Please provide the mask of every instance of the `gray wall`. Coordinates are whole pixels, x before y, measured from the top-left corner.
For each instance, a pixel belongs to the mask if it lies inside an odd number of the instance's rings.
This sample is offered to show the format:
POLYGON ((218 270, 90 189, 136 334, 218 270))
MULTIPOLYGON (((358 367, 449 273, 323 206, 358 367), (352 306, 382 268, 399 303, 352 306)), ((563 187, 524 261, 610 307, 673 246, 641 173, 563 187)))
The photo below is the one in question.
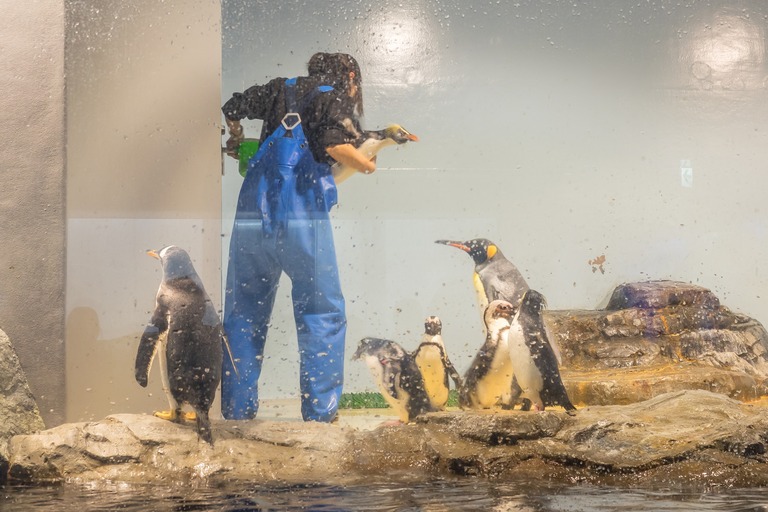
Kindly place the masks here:
MULTIPOLYGON (((623 282, 653 279, 683 280, 711 288, 729 307, 768 322, 768 277, 762 268, 768 257, 768 219, 763 198, 768 186, 768 65, 765 58, 768 5, 763 2, 535 2, 468 2, 331 0, 322 4, 294 1, 224 0, 223 96, 272 77, 300 74, 313 51, 344 51, 355 55, 362 65, 367 128, 398 122, 421 137, 422 142, 380 154, 377 174, 356 177, 340 186, 340 205, 334 212, 336 242, 350 321, 348 351, 365 335, 388 336, 414 348, 426 314, 443 316, 445 337, 454 363, 463 372, 483 339, 471 284, 472 261, 459 251, 432 243, 438 238, 493 238, 554 309, 602 307, 614 286, 623 282), (604 273, 587 262, 605 254, 604 273)), ((296 394, 296 344, 285 283, 279 300, 263 378, 265 396, 296 394)), ((348 363, 348 391, 372 387, 372 381, 361 363, 348 363)), ((231 163, 224 180, 224 211, 232 210, 240 181, 231 163)), ((247 132, 257 134, 258 122, 250 123, 247 132)))
POLYGON ((65 9, 63 0, 44 0, 32 3, 1 0, 0 10, 3 14, 0 20, 0 140, 0 174, 2 182, 0 203, 0 328, 11 338, 47 426, 61 423, 65 417, 64 358, 64 288, 65 278, 64 167, 65 163, 64 52, 65 9))

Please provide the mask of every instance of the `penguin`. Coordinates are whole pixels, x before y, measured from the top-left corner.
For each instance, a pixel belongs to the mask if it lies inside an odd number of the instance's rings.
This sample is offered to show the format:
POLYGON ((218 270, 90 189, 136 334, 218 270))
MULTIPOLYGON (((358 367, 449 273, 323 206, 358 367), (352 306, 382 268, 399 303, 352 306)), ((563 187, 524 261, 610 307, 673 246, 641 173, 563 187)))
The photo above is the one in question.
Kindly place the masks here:
MULTIPOLYGON (((514 317, 509 316, 510 324, 508 331, 509 352, 515 376, 520 389, 519 394, 531 401, 535 411, 543 411, 545 406, 556 405, 562 406, 571 416, 576 409, 570 401, 560 375, 557 359, 551 347, 541 313, 547 304, 543 295, 534 290, 529 290, 523 297, 522 301, 514 317)), ((511 305, 507 305, 503 311, 507 316, 511 310, 511 305)))
POLYGON ((485 311, 490 302, 498 299, 507 301, 517 307, 523 295, 529 288, 528 284, 515 265, 506 258, 496 244, 487 239, 479 238, 463 242, 447 240, 438 240, 434 243, 455 247, 468 253, 475 263, 474 276, 473 282, 476 290, 481 311, 485 311))
POLYGON ((368 337, 360 341, 358 348, 352 358, 354 360, 363 360, 369 368, 382 395, 387 402, 396 412, 401 422, 406 423, 412 421, 419 415, 437 410, 430 402, 418 367, 412 356, 396 342, 384 339, 368 337))
POLYGON ((496 300, 490 303, 484 313, 484 319, 486 334, 486 339, 464 376, 463 384, 459 390, 459 405, 465 409, 486 409, 500 407, 504 409, 511 409, 515 404, 514 398, 519 397, 520 393, 515 380, 507 336, 509 325, 508 317, 512 314, 513 309, 511 304, 505 301, 496 300))
POLYGON ((184 403, 190 405, 195 413, 197 431, 200 438, 213 445, 209 413, 221 376, 223 346, 226 342, 222 325, 218 315, 186 251, 176 246, 168 246, 159 251, 147 251, 149 255, 160 260, 164 272, 156 297, 156 305, 150 321, 141 337, 135 363, 135 379, 143 387, 147 386, 149 373, 155 354, 159 352, 163 384, 170 406, 170 413, 155 413, 160 417, 182 423, 181 407, 184 403))
MULTIPOLYGON (((479 238, 464 242, 447 240, 437 240, 435 243, 456 247, 468 253, 475 263, 475 269, 473 281, 481 311, 485 311, 491 301, 498 300, 503 300, 513 304, 513 315, 523 296, 529 289, 527 282, 514 264, 507 259, 495 243, 487 239, 479 238)), ((553 338, 549 337, 549 343, 559 363, 562 359, 559 348, 553 338)))
MULTIPOLYGON (((417 142, 419 139, 416 135, 412 134, 397 124, 393 124, 383 129, 374 131, 366 131, 361 135, 362 141, 357 147, 366 157, 370 159, 374 157, 382 148, 396 144, 401 145, 410 141, 417 142)), ((341 183, 358 172, 358 170, 350 166, 337 163, 332 166, 331 171, 337 185, 341 183)))
POLYGON ((449 397, 449 377, 453 380, 457 389, 461 388, 461 378, 450 361, 441 335, 442 324, 438 316, 428 316, 425 321, 425 332, 422 337, 420 344, 412 354, 421 374, 426 392, 433 407, 438 410, 444 410, 449 397))

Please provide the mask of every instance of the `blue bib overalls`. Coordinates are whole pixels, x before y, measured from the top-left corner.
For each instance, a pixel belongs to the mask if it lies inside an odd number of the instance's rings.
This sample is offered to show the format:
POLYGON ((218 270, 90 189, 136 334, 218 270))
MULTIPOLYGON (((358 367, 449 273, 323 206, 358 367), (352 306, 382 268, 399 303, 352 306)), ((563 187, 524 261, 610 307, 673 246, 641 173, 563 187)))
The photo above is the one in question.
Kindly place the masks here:
MULTIPOLYGON (((287 113, 282 125, 265 140, 251 160, 240 192, 230 247, 225 300, 224 324, 239 376, 235 372, 228 357, 224 358, 222 381, 222 413, 226 419, 249 419, 255 417, 258 407, 258 383, 269 322, 281 273, 285 272, 292 281, 292 296, 300 358, 301 409, 304 420, 331 421, 335 417, 343 383, 343 365, 346 324, 344 299, 341 291, 331 226, 328 211, 337 202, 336 189, 328 163, 316 163, 310 151, 298 115, 302 110, 295 101, 295 78, 286 82, 287 113)), ((331 91, 330 87, 321 85, 300 101, 305 106, 316 95, 331 91)))

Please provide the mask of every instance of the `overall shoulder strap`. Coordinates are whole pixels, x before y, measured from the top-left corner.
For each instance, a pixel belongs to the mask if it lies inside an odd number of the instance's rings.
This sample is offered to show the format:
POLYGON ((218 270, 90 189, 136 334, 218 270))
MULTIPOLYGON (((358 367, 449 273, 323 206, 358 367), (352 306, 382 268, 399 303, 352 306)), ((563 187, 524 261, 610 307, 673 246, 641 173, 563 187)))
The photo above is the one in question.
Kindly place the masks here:
POLYGON ((308 106, 317 95, 332 91, 333 87, 326 85, 321 85, 314 88, 307 93, 296 102, 296 77, 286 80, 285 94, 286 108, 286 114, 281 122, 286 129, 290 131, 301 123, 301 114, 308 106))

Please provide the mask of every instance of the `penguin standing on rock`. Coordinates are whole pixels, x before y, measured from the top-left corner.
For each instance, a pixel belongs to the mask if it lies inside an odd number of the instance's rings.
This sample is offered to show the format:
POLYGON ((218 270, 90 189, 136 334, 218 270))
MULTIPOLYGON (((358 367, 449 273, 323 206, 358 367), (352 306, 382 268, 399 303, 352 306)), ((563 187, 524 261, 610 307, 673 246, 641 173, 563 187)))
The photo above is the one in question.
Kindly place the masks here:
POLYGON ((486 409, 499 407, 505 409, 511 409, 515 404, 514 398, 520 396, 520 391, 515 380, 508 341, 509 319, 513 313, 513 308, 511 304, 505 301, 495 300, 485 309, 484 318, 486 333, 486 341, 480 349, 464 376, 463 384, 459 391, 459 403, 462 408, 477 409, 486 409))
POLYGON ((361 340, 359 346, 352 359, 357 360, 362 359, 369 368, 383 397, 387 402, 397 413, 401 422, 408 423, 421 414, 438 410, 431 403, 424 386, 422 377, 418 367, 412 356, 397 343, 390 340, 369 337, 361 340))
POLYGON ((412 354, 421 374, 427 394, 433 407, 439 410, 443 410, 448 400, 450 387, 449 377, 453 380, 457 389, 461 388, 461 378, 450 361, 441 335, 442 324, 438 316, 429 316, 425 322, 425 331, 420 344, 412 354))
POLYGON ((490 302, 498 299, 507 301, 516 308, 529 286, 515 265, 506 258, 496 244, 487 239, 479 238, 464 242, 447 240, 438 240, 434 243, 455 247, 469 254, 475 263, 474 276, 473 282, 477 293, 481 311, 485 311, 490 302))
MULTIPOLYGON (((516 380, 520 388, 520 395, 532 402, 534 410, 543 411, 546 405, 561 405, 571 416, 576 409, 570 401, 560 375, 557 359, 550 343, 541 314, 546 305, 545 298, 536 290, 529 290, 524 296, 516 315, 508 317, 511 321, 508 333, 508 340, 511 360, 516 380)), ((511 308, 507 306, 504 311, 508 315, 511 308)))
POLYGON ((221 376, 223 345, 226 341, 220 319, 186 251, 176 246, 170 246, 158 251, 148 251, 149 255, 161 260, 163 276, 156 298, 156 307, 140 341, 135 364, 135 378, 142 387, 147 387, 149 373, 155 354, 159 352, 163 386, 170 404, 170 413, 156 413, 157 416, 177 422, 183 422, 181 410, 183 404, 189 404, 195 412, 198 436, 202 439, 213 444, 209 413, 221 376))
MULTIPOLYGON (((377 155, 378 152, 385 147, 397 144, 401 145, 407 142, 411 141, 415 142, 419 140, 417 136, 409 132, 399 125, 393 124, 382 130, 370 131, 365 131, 362 135, 362 141, 357 147, 366 157, 370 159, 377 155)), ((339 184, 358 172, 355 168, 339 163, 332 165, 331 171, 335 182, 339 184)))

